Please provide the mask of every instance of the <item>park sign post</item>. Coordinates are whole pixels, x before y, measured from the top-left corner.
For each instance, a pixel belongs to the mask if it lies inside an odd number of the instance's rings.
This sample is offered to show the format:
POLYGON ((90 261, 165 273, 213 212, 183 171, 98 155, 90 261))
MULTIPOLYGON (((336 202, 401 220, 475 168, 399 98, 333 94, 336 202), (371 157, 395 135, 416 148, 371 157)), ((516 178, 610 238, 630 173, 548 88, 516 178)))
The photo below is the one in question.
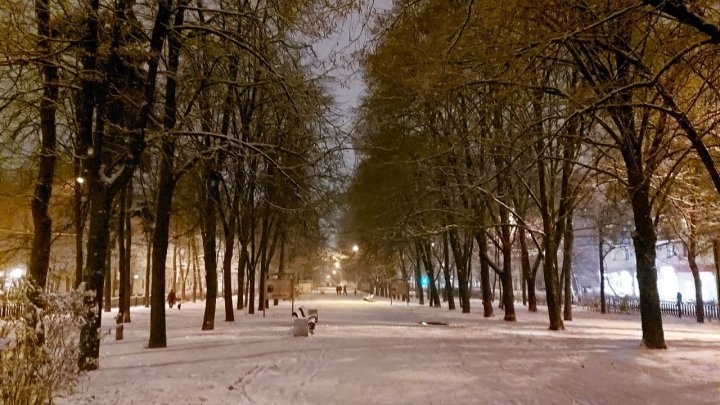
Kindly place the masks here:
MULTIPOLYGON (((272 274, 267 274, 265 282, 265 299, 291 299, 292 302, 291 307, 291 317, 294 310, 294 280, 291 274, 274 273, 272 274)), ((263 305, 263 317, 265 317, 265 305, 263 305)))

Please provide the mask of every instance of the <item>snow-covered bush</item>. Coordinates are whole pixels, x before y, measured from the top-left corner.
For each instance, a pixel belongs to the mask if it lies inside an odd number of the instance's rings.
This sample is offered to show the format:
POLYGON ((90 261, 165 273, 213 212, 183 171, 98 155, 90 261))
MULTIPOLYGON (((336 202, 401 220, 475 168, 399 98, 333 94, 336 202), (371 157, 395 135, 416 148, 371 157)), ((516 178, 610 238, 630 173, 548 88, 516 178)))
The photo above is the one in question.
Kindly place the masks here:
POLYGON ((84 321, 83 291, 79 290, 68 294, 40 294, 43 305, 36 307, 31 302, 28 296, 34 292, 29 284, 23 284, 15 287, 6 297, 7 301, 22 308, 19 314, 0 320, 0 404, 29 404, 52 403, 54 395, 71 392, 76 384, 79 375, 77 366, 79 331, 84 321))

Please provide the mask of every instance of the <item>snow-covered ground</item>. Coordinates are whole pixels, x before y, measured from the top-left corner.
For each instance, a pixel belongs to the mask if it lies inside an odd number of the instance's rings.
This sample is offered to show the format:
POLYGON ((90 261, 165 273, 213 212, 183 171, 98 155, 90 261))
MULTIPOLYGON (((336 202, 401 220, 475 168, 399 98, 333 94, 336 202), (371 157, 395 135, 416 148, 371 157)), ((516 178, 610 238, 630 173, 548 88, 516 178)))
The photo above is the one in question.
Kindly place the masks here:
MULTIPOLYGON (((614 404, 717 404, 720 400, 720 323, 697 324, 691 319, 664 319, 669 351, 650 351, 640 348, 639 317, 576 311, 565 332, 548 332, 546 312, 531 314, 518 304, 518 323, 505 323, 500 316, 483 320, 479 302, 473 302, 474 313, 468 314, 395 302, 391 306, 389 301, 364 302, 361 296, 338 296, 329 290, 327 295, 305 295, 295 304, 318 309, 320 320, 314 336, 292 337, 289 302, 255 315, 236 314, 236 322, 224 322, 223 304, 219 299, 215 331, 200 331, 204 302, 188 303, 167 313, 168 347, 164 349, 147 349, 149 309, 133 308, 133 323, 125 327, 125 341, 114 341, 114 336, 106 336, 101 346, 100 369, 86 375, 74 396, 57 400, 61 404, 479 404, 567 404, 571 403, 614 404), (422 326, 421 321, 446 321, 450 326, 422 326)), ((106 314, 103 325, 112 325, 111 314, 106 314)))

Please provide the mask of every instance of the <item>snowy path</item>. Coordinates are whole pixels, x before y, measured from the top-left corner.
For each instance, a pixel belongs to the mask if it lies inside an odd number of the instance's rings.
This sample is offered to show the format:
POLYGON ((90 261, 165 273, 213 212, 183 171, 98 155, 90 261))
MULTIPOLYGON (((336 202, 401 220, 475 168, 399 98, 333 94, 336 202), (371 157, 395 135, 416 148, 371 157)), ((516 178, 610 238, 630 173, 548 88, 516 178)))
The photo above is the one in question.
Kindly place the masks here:
MULTIPOLYGON (((469 315, 437 309, 380 300, 369 304, 359 296, 307 295, 296 304, 319 309, 320 322, 313 337, 295 338, 291 336, 289 302, 269 309, 265 319, 260 315, 236 314, 236 323, 225 323, 222 303, 219 299, 215 331, 200 332, 204 302, 184 304, 182 310, 168 311, 168 349, 147 349, 149 310, 133 307, 133 323, 125 328, 125 341, 116 342, 107 336, 101 347, 100 369, 85 377, 76 395, 58 401, 62 404, 357 404, 535 403, 539 404, 598 403, 718 404, 720 392, 720 324, 697 325, 690 320, 665 319, 666 336, 671 350, 650 352, 639 348, 639 317, 607 315, 577 311, 564 332, 547 332, 547 314, 528 314, 522 306, 517 307, 519 322, 506 324, 501 317, 482 319, 479 302, 472 302, 475 312, 469 315), (419 321, 444 321, 450 326, 421 326, 419 321)), ((111 326, 109 315, 103 322, 111 326)))

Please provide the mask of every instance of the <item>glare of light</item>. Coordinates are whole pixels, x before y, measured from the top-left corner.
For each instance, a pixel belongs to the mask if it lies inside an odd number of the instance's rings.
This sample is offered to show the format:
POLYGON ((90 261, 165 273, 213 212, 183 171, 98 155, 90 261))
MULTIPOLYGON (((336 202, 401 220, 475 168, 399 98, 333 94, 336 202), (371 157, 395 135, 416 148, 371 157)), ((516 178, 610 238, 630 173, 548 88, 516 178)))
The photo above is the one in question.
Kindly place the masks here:
POLYGON ((421 286, 423 287, 427 287, 429 284, 429 278, 427 276, 423 276, 421 279, 421 286))
POLYGON ((12 279, 19 279, 24 276, 25 272, 25 270, 21 268, 16 268, 12 270, 11 270, 9 274, 9 278, 12 279))
POLYGON ((77 183, 80 184, 84 184, 85 180, 83 177, 77 177, 76 180, 77 183))
POLYGON ((330 277, 330 275, 326 275, 326 279, 329 279, 330 277))
POLYGON ((336 270, 333 270, 332 273, 334 276, 336 274, 336 270))
POLYGON ((715 275, 710 272, 700 272, 700 276, 702 285, 702 290, 703 300, 710 301, 717 301, 717 291, 715 287, 716 283, 715 279, 715 275))
POLYGON ((626 270, 622 270, 620 273, 620 279, 622 294, 626 296, 631 296, 634 292, 634 286, 633 277, 630 272, 626 270))
POLYGON ((678 277, 675 270, 672 266, 662 266, 659 271, 657 284, 659 296, 661 300, 675 300, 677 292, 679 292, 680 285, 678 277))
POLYGON ((138 278, 139 280, 139 275, 138 274, 134 274, 133 278, 137 280, 138 278))
POLYGON ((358 245, 354 245, 352 248, 353 252, 357 253, 359 250, 359 249, 358 245))
POLYGON ((435 243, 433 241, 431 244, 431 247, 435 247, 435 243))
POLYGON ((335 264, 334 264, 336 269, 339 269, 340 267, 340 262, 337 262, 336 260, 335 264))

